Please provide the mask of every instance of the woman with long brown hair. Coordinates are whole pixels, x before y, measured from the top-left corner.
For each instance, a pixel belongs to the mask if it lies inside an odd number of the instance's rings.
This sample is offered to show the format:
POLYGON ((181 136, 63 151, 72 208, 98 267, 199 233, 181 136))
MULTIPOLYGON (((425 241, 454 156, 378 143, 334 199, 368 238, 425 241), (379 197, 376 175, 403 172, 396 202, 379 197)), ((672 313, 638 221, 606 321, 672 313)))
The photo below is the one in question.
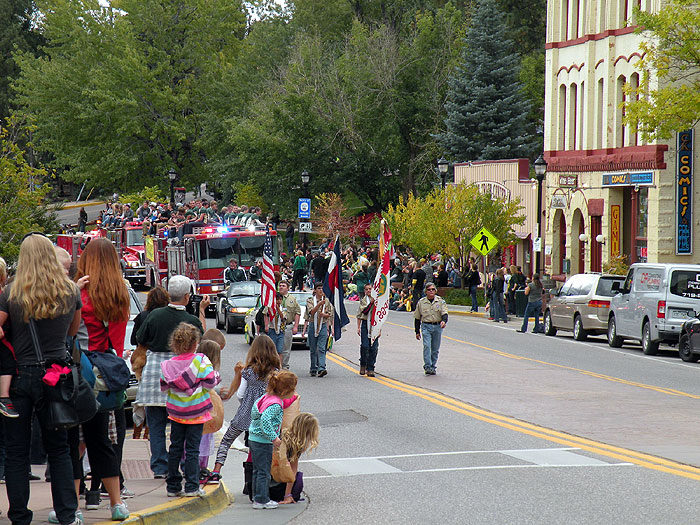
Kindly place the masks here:
MULTIPOLYGON (((130 306, 129 294, 124 280, 116 251, 111 242, 105 238, 96 238, 90 242, 80 256, 75 280, 88 276, 89 280, 81 292, 83 311, 79 340, 81 349, 98 352, 114 351, 121 357, 124 351, 124 341, 130 306)), ((103 484, 109 495, 112 520, 122 520, 129 517, 129 512, 121 497, 120 463, 126 425, 123 408, 115 411, 118 445, 114 448, 109 438, 109 412, 99 412, 90 420, 82 424, 84 440, 88 451, 92 475, 92 489, 86 493, 86 508, 91 511, 100 507, 99 479, 103 484)), ((69 431, 74 446, 78 439, 78 428, 69 431)), ((73 472, 77 477, 81 472, 73 472)))
POLYGON ((30 234, 22 241, 15 280, 0 293, 0 327, 8 320, 11 331, 10 339, 15 351, 17 372, 12 379, 11 400, 20 417, 4 419, 4 428, 7 435, 13 438, 6 440, 5 477, 9 506, 8 518, 15 524, 30 524, 34 515, 28 508, 30 493, 30 451, 32 414, 36 411, 42 430, 42 440, 50 463, 52 497, 58 522, 62 524, 83 524, 76 514, 78 503, 77 494, 71 483, 73 472, 66 431, 49 427, 48 404, 44 401, 42 381, 44 370, 39 364, 29 328, 30 321, 35 324, 40 347, 45 359, 64 359, 66 355, 65 339, 67 335, 75 335, 79 326, 81 305, 78 287, 69 279, 57 259, 52 242, 41 234, 30 234))

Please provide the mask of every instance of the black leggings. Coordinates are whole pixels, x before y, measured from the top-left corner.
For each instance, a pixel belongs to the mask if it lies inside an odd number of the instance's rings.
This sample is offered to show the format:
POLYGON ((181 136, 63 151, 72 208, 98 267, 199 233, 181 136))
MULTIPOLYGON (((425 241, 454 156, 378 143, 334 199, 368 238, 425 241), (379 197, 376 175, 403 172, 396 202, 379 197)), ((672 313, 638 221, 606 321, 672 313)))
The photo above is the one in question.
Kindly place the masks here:
MULTIPOLYGON (((119 461, 108 436, 109 412, 98 412, 93 418, 82 424, 84 439, 89 457, 92 477, 99 479, 114 477, 120 475, 119 461)), ((68 431, 74 479, 81 479, 83 474, 81 461, 78 456, 79 430, 76 426, 68 431)))

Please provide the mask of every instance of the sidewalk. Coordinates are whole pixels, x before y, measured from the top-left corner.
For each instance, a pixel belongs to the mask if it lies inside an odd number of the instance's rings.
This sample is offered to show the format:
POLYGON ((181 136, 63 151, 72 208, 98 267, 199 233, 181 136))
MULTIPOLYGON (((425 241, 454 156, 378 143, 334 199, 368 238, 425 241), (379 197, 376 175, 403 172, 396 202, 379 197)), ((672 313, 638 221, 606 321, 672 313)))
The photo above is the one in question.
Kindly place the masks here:
MULTIPOLYGON (((480 310, 477 312, 471 312, 471 307, 469 306, 456 305, 448 304, 448 315, 455 315, 471 317, 488 318, 488 315, 485 311, 484 307, 480 306, 480 310)), ((522 321, 522 317, 514 316, 516 315, 509 314, 509 319, 512 320, 517 319, 522 321)), ((534 317, 530 317, 528 320, 534 322, 534 317)))
MULTIPOLYGON (((170 525, 200 522, 224 510, 234 500, 223 484, 205 486, 206 496, 202 498, 167 498, 166 493, 165 480, 154 480, 149 465, 150 452, 147 440, 132 438, 132 431, 128 428, 124 448, 122 471, 126 479, 125 484, 130 490, 136 493, 136 497, 125 500, 132 517, 121 523, 130 524, 166 524, 170 525)), ((49 513, 52 509, 50 484, 43 480, 45 465, 32 466, 32 473, 43 478, 39 481, 31 481, 30 509, 34 512, 34 522, 47 523, 49 513)), ((86 523, 117 523, 110 521, 109 500, 104 497, 99 510, 86 510, 84 498, 79 500, 79 507, 82 512, 86 523)), ((9 523, 7 516, 8 503, 5 490, 0 490, 0 509, 2 513, 0 523, 9 523)))

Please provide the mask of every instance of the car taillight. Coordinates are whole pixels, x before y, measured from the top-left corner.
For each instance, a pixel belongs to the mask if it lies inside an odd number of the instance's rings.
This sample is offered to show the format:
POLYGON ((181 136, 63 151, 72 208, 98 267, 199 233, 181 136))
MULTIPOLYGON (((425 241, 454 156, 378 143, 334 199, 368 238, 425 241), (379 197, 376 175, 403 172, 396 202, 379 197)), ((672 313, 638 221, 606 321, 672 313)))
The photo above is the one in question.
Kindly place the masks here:
POLYGON ((657 310, 657 318, 661 319, 665 318, 666 308, 666 301, 658 301, 657 310))
POLYGON ((588 302, 588 306, 594 308, 609 308, 610 304, 610 301, 600 300, 592 300, 588 302))

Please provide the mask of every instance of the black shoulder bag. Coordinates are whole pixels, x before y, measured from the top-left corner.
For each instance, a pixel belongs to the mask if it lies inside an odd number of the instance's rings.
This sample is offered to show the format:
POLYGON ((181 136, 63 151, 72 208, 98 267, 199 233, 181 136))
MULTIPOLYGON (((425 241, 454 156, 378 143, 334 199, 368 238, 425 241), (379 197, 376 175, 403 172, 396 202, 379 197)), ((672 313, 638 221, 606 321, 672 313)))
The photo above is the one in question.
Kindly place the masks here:
MULTIPOLYGON (((70 369, 70 373, 62 374, 54 387, 42 382, 44 399, 48 408, 49 422, 51 427, 61 430, 69 429, 92 418, 97 411, 96 401, 92 390, 82 378, 77 365, 67 355, 65 359, 51 360, 51 364, 59 364, 70 369)), ((40 346, 35 320, 30 319, 29 324, 30 333, 38 362, 46 373, 47 363, 40 346)))

